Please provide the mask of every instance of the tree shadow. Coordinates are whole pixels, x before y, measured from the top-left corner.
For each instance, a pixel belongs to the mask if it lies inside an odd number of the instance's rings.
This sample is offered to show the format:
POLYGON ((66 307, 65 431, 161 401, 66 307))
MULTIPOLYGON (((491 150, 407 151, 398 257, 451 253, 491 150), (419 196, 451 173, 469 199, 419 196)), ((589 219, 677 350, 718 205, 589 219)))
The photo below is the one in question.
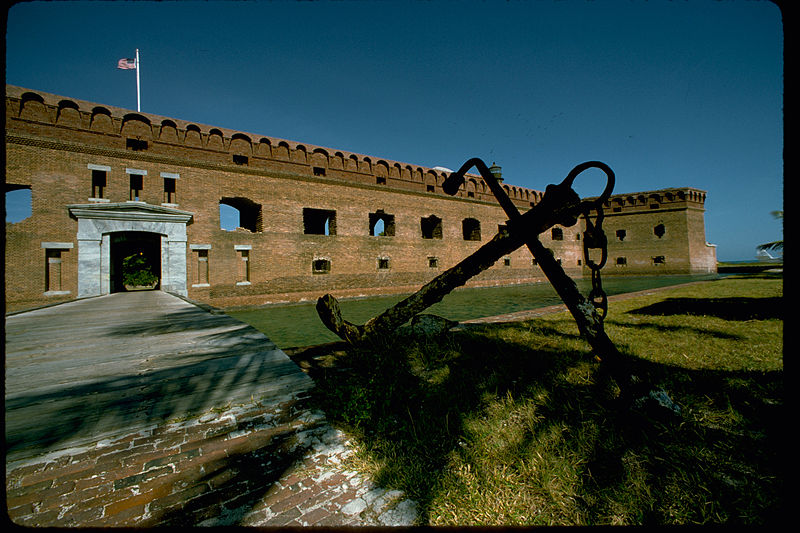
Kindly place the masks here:
MULTIPOLYGON (((228 316, 213 316, 195 307, 168 312, 155 319, 141 319, 104 329, 106 344, 125 351, 122 365, 112 347, 106 357, 122 372, 104 371, 102 378, 95 365, 84 363, 78 379, 65 385, 47 384, 6 397, 6 460, 12 464, 57 450, 113 439, 172 422, 178 423, 214 410, 221 413, 234 406, 239 406, 236 413, 269 413, 271 428, 260 435, 251 435, 237 446, 207 460, 188 460, 189 467, 179 463, 188 452, 176 452, 175 474, 152 481, 153 491, 162 494, 149 504, 148 526, 192 526, 209 519, 217 525, 236 525, 266 494, 274 482, 280 479, 320 441, 308 437, 332 429, 309 410, 307 396, 314 382, 259 331, 228 316), (136 349, 138 338, 147 339, 148 348, 136 349)), ((215 428, 213 438, 230 437, 237 442, 259 421, 237 414, 225 431, 215 428)), ((209 435, 205 435, 198 444, 202 450, 209 435)), ((46 361, 53 358, 43 358, 42 372, 47 372, 46 361)), ((225 416, 213 423, 226 425, 225 416)))
POLYGON ((712 316, 726 320, 736 321, 778 319, 783 318, 783 297, 756 298, 748 297, 729 297, 725 298, 668 298, 662 301, 627 312, 633 314, 656 316, 686 315, 695 316, 712 316))
POLYGON ((382 485, 403 491, 418 502, 423 523, 430 519, 455 456, 469 462, 476 437, 470 429, 492 401, 507 397, 517 402, 535 402, 540 419, 509 455, 522 457, 537 450, 539 436, 566 426, 559 449, 580 454, 583 465, 573 504, 587 523, 611 523, 618 502, 625 502, 628 519, 636 523, 688 523, 694 521, 770 522, 781 506, 781 466, 777 455, 782 429, 782 373, 699 371, 656 364, 638 358, 621 347, 635 372, 657 387, 664 387, 684 411, 678 423, 660 419, 645 412, 622 409, 614 397, 612 380, 586 349, 565 350, 527 344, 522 335, 533 327, 550 336, 574 342, 576 335, 562 332, 536 319, 511 325, 477 325, 434 339, 408 336, 371 351, 337 344, 315 354, 299 351, 291 356, 309 366, 317 385, 311 399, 335 423, 358 436, 372 464, 380 465, 373 478, 382 485), (708 507, 699 500, 697 482, 716 495, 708 507), (590 376, 586 381, 572 379, 579 372, 590 376), (734 411, 737 416, 726 418, 718 412, 734 411), (716 425, 708 416, 713 412, 722 422, 716 425), (630 488, 636 475, 645 480, 630 488), (593 427, 593 434, 580 428, 593 427))
MULTIPOLYGON (((161 527, 193 527, 201 524, 215 527, 240 525, 248 512, 261 503, 276 481, 280 480, 297 465, 313 446, 308 439, 303 439, 301 434, 315 433, 328 426, 323 422, 303 423, 302 418, 307 411, 302 401, 283 406, 280 416, 271 421, 274 429, 269 436, 250 439, 237 451, 227 450, 224 457, 207 461, 189 471, 181 470, 181 484, 188 486, 184 494, 179 492, 150 504, 151 516, 145 526, 154 525, 161 527)), ((245 420, 230 428, 230 433, 238 433, 249 428, 252 424, 245 420)))
MULTIPOLYGON (((125 353, 130 365, 117 365, 123 372, 108 371, 102 376, 96 368, 98 364, 87 364, 69 384, 41 386, 34 390, 6 395, 6 451, 8 460, 16 460, 43 454, 67 446, 96 441, 103 437, 202 414, 213 408, 246 403, 279 401, 306 391, 314 384, 282 351, 257 330, 230 317, 215 316, 193 309, 169 313, 161 320, 144 320, 117 327, 111 331, 108 343, 114 345, 114 339, 135 336, 147 337, 153 349, 125 353), (186 345, 160 347, 158 336, 172 333, 188 333, 186 345)), ((116 354, 111 352, 106 356, 113 366, 116 354)))

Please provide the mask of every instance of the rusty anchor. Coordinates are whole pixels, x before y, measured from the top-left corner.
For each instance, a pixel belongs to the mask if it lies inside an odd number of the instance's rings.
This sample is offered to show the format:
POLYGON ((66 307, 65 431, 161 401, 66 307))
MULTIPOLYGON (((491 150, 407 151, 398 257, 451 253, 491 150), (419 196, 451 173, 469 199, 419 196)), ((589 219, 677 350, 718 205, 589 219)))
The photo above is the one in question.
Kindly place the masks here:
MULTIPOLYGON (((605 236, 602 230, 603 204, 609 199, 615 183, 614 171, 607 165, 596 160, 578 164, 559 185, 547 185, 542 200, 525 213, 520 213, 496 178, 480 158, 471 158, 443 182, 443 190, 453 196, 464 182, 466 172, 473 167, 477 169, 509 218, 506 230, 498 232, 493 238, 470 255, 426 284, 416 292, 362 325, 353 324, 343 319, 338 301, 328 293, 317 300, 316 309, 321 321, 339 337, 353 345, 367 344, 387 338, 396 329, 430 306, 440 301, 450 292, 492 265, 502 257, 525 244, 574 318, 582 335, 587 339, 595 354, 606 366, 628 398, 643 392, 643 384, 639 378, 629 372, 623 356, 604 331, 603 323, 607 310, 607 299, 600 282, 600 269, 605 265, 607 253, 605 236), (592 273, 592 288, 588 299, 581 295, 574 281, 567 275, 550 250, 544 247, 537 236, 556 224, 568 227, 575 225, 581 215, 585 218, 587 228, 584 234, 584 258, 592 273), (571 186, 579 174, 590 168, 597 168, 605 173, 607 180, 603 192, 596 198, 581 200, 571 186), (601 249, 601 258, 597 262, 590 258, 590 249, 601 249), (596 220, 592 222, 590 216, 593 211, 597 213, 596 220)), ((673 403, 673 411, 679 409, 673 403)))

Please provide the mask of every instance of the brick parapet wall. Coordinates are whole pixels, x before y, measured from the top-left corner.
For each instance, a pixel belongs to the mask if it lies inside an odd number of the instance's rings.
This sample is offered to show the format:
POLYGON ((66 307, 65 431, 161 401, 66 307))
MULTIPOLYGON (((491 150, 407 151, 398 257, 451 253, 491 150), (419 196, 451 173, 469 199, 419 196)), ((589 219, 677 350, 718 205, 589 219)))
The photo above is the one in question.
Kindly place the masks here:
MULTIPOLYGON (((444 194, 440 186, 449 173, 438 168, 425 167, 292 141, 192 123, 176 119, 111 107, 6 85, 6 106, 7 120, 12 119, 16 122, 14 130, 41 139, 61 139, 68 137, 81 144, 93 147, 98 156, 105 149, 125 149, 129 138, 147 143, 147 156, 179 157, 195 164, 218 165, 232 165, 235 156, 247 156, 247 165, 240 169, 243 173, 264 171, 288 173, 315 177, 315 168, 324 170, 324 179, 374 185, 380 183, 387 189, 398 189, 428 193, 428 185, 434 188, 434 194, 444 194)), ((493 196, 480 176, 468 174, 466 182, 457 196, 493 202, 493 196)), ((507 186, 509 195, 515 203, 525 207, 541 199, 542 192, 515 186, 507 186)))

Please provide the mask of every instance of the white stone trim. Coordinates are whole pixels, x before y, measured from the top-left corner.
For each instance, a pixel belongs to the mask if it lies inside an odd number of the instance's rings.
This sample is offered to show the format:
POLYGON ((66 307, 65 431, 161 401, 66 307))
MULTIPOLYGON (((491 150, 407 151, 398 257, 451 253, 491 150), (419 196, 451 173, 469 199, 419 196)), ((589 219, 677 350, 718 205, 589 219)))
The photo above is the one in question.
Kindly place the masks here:
POLYGON ((110 172, 112 167, 105 165, 90 164, 92 163, 86 165, 89 170, 94 170, 101 171, 110 172))
POLYGON ((189 244, 189 249, 193 251, 200 250, 208 250, 212 249, 212 245, 210 244, 189 244))
POLYGON ((70 249, 74 248, 74 243, 70 242, 41 242, 41 248, 46 249, 70 249))
POLYGON ((160 177, 164 178, 179 179, 180 179, 180 174, 178 173, 164 172, 160 172, 160 177))
POLYGON ((234 249, 235 251, 252 250, 252 245, 246 244, 244 245, 234 245, 234 249))
POLYGON ((126 168, 125 170, 127 174, 132 174, 145 176, 147 175, 147 171, 145 170, 130 168, 126 168))
POLYGON ((186 247, 187 243, 186 224, 194 217, 192 213, 139 202, 101 204, 75 204, 67 206, 71 215, 78 219, 78 298, 101 295, 110 293, 110 235, 114 233, 134 231, 161 235, 161 290, 187 296, 187 282, 186 247))

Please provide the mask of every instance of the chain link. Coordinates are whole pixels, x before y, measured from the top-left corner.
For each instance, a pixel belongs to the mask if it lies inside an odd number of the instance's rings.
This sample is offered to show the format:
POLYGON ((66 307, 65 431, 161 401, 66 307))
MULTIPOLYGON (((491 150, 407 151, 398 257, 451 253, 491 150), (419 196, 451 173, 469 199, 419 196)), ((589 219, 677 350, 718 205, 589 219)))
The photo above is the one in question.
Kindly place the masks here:
POLYGON ((598 203, 595 208, 598 214, 595 223, 592 223, 588 210, 584 213, 586 224, 586 231, 584 231, 583 247, 584 249, 584 259, 591 272, 591 280, 592 286, 588 298, 598 313, 601 324, 607 314, 608 306, 608 298, 602 286, 600 271, 606 263, 607 259, 607 239, 602 227, 604 216, 602 204, 598 203), (594 262, 590 257, 589 252, 590 249, 601 249, 601 258, 599 263, 594 262))

